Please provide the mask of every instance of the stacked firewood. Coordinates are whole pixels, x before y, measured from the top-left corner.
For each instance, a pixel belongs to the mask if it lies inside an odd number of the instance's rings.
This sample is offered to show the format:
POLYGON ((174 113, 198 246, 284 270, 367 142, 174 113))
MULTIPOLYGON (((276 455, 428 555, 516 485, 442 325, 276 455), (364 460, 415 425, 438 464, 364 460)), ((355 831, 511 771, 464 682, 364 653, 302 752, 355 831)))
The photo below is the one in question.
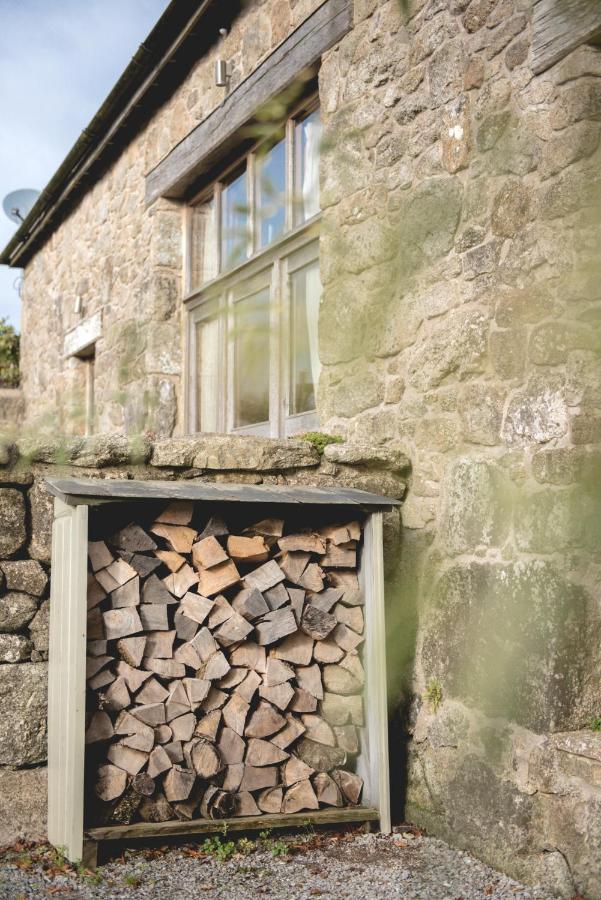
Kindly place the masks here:
POLYGON ((357 577, 357 557, 362 531, 358 521, 307 529, 271 517, 231 532, 221 517, 212 515, 197 531, 194 505, 186 502, 173 502, 143 528, 135 523, 89 543, 87 761, 95 808, 87 818, 108 823, 239 816, 295 812, 360 803, 363 780, 352 771, 360 746, 364 673, 360 657, 364 629, 363 600, 357 577))

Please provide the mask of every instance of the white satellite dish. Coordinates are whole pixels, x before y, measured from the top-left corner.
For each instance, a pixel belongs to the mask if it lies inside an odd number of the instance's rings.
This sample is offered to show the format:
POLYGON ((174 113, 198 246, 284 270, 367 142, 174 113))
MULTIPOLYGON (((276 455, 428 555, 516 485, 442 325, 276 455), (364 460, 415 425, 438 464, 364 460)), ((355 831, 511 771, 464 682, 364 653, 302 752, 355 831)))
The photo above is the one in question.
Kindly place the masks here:
POLYGON ((3 209, 8 218, 15 223, 20 224, 24 221, 40 194, 39 191, 32 189, 20 189, 10 193, 3 199, 3 209))

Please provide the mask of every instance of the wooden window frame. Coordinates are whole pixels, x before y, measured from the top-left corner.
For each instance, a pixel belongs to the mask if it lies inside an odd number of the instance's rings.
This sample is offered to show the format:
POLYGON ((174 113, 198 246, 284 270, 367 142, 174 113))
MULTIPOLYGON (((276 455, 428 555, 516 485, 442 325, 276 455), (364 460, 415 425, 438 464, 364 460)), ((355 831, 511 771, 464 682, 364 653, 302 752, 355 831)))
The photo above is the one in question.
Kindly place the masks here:
POLYGON ((295 143, 295 125, 320 107, 316 94, 298 104, 288 116, 284 128, 286 158, 285 233, 267 247, 258 249, 255 180, 257 152, 263 142, 258 142, 228 165, 217 180, 197 194, 184 213, 184 262, 183 285, 187 321, 185 355, 185 429, 187 433, 200 433, 197 364, 197 325, 218 315, 218 337, 223 368, 218 381, 217 432, 283 437, 316 428, 318 424, 317 410, 290 415, 290 294, 289 290, 290 264, 300 252, 310 261, 319 260, 320 213, 294 227, 295 143), (235 303, 243 299, 237 295, 253 280, 262 277, 264 286, 270 289, 270 336, 269 421, 247 426, 234 427, 234 341, 232 337, 235 303), (221 194, 228 178, 246 161, 247 188, 250 216, 250 238, 249 257, 222 272, 221 194), (212 200, 214 204, 216 233, 215 237, 218 275, 198 287, 192 287, 192 217, 194 207, 212 200))

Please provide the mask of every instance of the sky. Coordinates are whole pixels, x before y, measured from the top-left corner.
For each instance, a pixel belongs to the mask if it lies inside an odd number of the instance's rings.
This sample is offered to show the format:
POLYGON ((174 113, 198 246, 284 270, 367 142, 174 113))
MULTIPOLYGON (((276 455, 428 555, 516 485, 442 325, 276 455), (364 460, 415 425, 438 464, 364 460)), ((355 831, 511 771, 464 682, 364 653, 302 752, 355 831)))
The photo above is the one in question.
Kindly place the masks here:
MULTIPOLYGON (((58 167, 85 126, 89 122, 141 43, 168 4, 168 0, 0 0, 0 201, 11 191, 21 188, 42 189, 58 167)), ((19 331, 20 303, 17 289, 20 272, 0 265, 0 317, 6 317, 19 331)), ((0 246, 5 246, 17 228, 0 209, 0 246)))

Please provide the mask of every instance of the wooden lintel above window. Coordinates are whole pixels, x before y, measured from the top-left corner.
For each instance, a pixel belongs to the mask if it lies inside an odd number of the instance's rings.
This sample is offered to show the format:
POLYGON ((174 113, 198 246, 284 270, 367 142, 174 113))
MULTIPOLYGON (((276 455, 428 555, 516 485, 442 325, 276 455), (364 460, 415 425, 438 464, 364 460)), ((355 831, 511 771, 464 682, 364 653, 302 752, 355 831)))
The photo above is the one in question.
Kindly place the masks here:
POLYGON ((535 0, 532 27, 532 70, 538 74, 544 71, 582 44, 587 43, 599 43, 601 39, 601 0, 535 0))
POLYGON ((262 107, 292 85, 296 79, 316 65, 324 52, 335 44, 350 30, 352 23, 352 6, 350 0, 327 0, 262 62, 254 72, 231 93, 218 108, 203 121, 160 162, 146 177, 146 203, 150 204, 160 197, 183 198, 205 173, 209 173, 217 159, 225 154, 243 139, 244 132, 262 107))

